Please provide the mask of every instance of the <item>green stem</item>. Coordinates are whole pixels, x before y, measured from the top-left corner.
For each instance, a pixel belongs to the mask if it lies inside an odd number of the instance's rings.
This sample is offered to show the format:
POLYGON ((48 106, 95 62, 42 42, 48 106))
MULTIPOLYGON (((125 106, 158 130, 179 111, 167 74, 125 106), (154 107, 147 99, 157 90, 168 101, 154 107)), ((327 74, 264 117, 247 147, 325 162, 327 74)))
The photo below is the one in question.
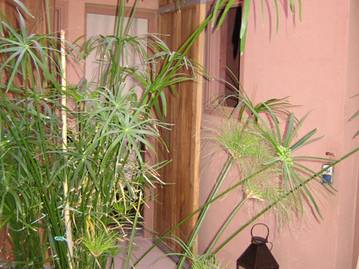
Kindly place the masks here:
POLYGON ((223 234, 224 232, 232 221, 235 216, 236 216, 238 212, 247 201, 248 199, 249 198, 245 197, 236 205, 229 215, 226 220, 222 225, 218 232, 217 232, 215 236, 208 247, 205 253, 206 254, 211 254, 211 253, 223 234))
POLYGON ((158 236, 156 240, 154 240, 153 245, 146 250, 137 260, 134 264, 133 266, 135 266, 159 244, 163 241, 164 237, 165 238, 174 231, 190 220, 195 215, 199 212, 206 206, 216 201, 232 191, 242 185, 249 180, 254 177, 264 172, 268 169, 272 167, 274 165, 272 162, 272 164, 265 166, 261 169, 254 173, 246 177, 240 181, 225 190, 216 196, 212 199, 207 201, 200 207, 188 215, 178 223, 171 227, 169 229, 159 236, 158 236))
POLYGON ((142 195, 141 192, 138 201, 138 203, 136 211, 136 213, 132 227, 132 229, 130 239, 128 245, 127 254, 125 259, 124 268, 125 269, 129 269, 130 267, 130 260, 132 256, 134 241, 135 238, 137 225, 140 214, 142 198, 142 195))
MULTIPOLYGON (((228 156, 227 160, 223 166, 221 171, 211 192, 207 199, 207 201, 209 201, 213 199, 217 194, 223 184, 225 179, 229 172, 232 166, 234 160, 232 156, 228 156)), ((202 209, 199 216, 198 220, 197 220, 194 228, 186 244, 189 249, 191 249, 197 237, 204 220, 206 216, 211 205, 210 203, 207 203, 202 209)), ((177 268, 179 269, 183 268, 184 263, 186 258, 185 256, 182 256, 180 260, 177 268)))

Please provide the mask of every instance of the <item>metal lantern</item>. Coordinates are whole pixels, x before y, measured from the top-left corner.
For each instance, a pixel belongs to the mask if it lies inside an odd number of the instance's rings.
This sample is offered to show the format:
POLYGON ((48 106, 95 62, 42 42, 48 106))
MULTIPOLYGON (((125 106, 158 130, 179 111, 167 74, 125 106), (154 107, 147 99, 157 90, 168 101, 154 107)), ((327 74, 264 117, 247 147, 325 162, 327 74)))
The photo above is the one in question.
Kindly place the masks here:
POLYGON ((279 269, 279 265, 273 256, 270 249, 268 248, 267 244, 273 245, 268 242, 269 230, 268 226, 262 223, 258 223, 253 226, 251 230, 251 244, 239 258, 237 261, 237 269, 279 269), (263 226, 267 229, 267 233, 266 237, 253 236, 253 232, 254 228, 258 225, 263 226))

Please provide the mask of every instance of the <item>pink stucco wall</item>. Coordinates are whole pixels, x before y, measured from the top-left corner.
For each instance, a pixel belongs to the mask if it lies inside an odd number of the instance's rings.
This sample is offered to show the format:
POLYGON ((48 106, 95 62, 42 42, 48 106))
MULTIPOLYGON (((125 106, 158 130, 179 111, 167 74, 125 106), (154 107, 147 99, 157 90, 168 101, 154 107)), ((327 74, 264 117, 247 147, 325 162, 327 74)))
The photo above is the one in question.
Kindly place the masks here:
MULTIPOLYGON (((359 99, 349 97, 359 92, 359 6, 358 1, 344 1, 327 0, 303 1, 303 20, 294 22, 291 18, 286 21, 282 15, 278 34, 272 20, 272 30, 268 21, 268 13, 263 18, 260 13, 260 1, 256 0, 256 13, 252 7, 246 53, 242 58, 242 82, 247 92, 258 101, 273 97, 281 97, 290 96, 293 104, 303 105, 294 110, 302 117, 307 111, 311 112, 307 120, 303 132, 318 127, 321 135, 325 136, 321 141, 307 147, 306 153, 325 157, 325 152, 332 152, 338 157, 351 149, 357 143, 352 137, 359 122, 348 122, 348 118, 359 106, 359 99)), ((272 217, 268 216, 261 220, 270 224, 272 229, 273 252, 282 269, 351 269, 359 247, 354 240, 359 221, 355 222, 357 200, 359 157, 355 156, 339 165, 335 170, 335 187, 339 190, 336 196, 321 194, 319 200, 324 219, 319 223, 307 213, 303 219, 294 221, 278 230, 272 217)), ((219 201, 212 209, 202 229, 199 244, 201 251, 205 248, 211 237, 239 198, 238 192, 219 201)), ((213 146, 205 141, 202 145, 203 157, 201 167, 201 202, 204 201, 224 160, 223 156, 208 158, 208 153, 214 150, 213 146)), ((235 261, 249 244, 249 231, 245 230, 220 253, 220 257, 230 269, 235 268, 235 261)), ((244 223, 250 214, 255 210, 255 206, 250 205, 239 214, 230 229, 232 231, 244 223)), ((221 117, 204 113, 203 124, 204 131, 209 125, 221 122, 221 117)), ((233 175, 227 184, 237 179, 233 175)), ((321 169, 319 163, 314 169, 321 169)))

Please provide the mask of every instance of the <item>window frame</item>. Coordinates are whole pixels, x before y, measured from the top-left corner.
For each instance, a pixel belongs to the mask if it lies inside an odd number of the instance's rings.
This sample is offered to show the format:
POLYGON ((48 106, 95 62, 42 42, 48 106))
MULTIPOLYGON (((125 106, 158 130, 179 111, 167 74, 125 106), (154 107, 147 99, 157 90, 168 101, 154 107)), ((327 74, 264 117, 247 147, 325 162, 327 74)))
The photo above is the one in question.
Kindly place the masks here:
MULTIPOLYGON (((117 6, 115 5, 98 4, 90 3, 85 3, 84 22, 84 36, 88 35, 87 34, 87 20, 88 14, 107 15, 112 16, 116 16, 117 10, 117 6)), ((141 8, 137 8, 136 11, 135 18, 142 18, 148 20, 148 33, 157 33, 158 28, 157 11, 153 10, 141 8)), ((132 9, 126 6, 125 11, 126 16, 129 16, 132 9)), ((83 71, 86 75, 86 64, 84 64, 83 71)))
POLYGON ((64 0, 59 0, 55 1, 55 8, 54 13, 55 11, 54 17, 55 21, 54 22, 54 28, 56 32, 59 32, 61 30, 67 30, 68 26, 68 2, 64 0))
MULTIPOLYGON (((86 3, 85 6, 85 33, 87 33, 87 15, 89 14, 108 15, 112 16, 116 16, 117 8, 116 6, 112 5, 86 3)), ((156 19, 157 17, 157 11, 141 8, 137 8, 136 11, 135 17, 138 18, 148 19, 148 32, 151 33, 155 33, 158 28, 158 24, 156 19)), ((126 8, 125 13, 126 11, 126 15, 129 15, 131 11, 131 8, 126 8)))

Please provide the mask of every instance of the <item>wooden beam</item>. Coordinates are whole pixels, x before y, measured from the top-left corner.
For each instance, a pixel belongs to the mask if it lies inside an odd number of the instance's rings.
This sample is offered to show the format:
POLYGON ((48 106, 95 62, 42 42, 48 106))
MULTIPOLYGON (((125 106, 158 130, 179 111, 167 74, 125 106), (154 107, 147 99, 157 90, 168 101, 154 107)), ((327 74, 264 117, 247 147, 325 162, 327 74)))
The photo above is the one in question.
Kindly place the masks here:
POLYGON ((182 8, 194 5, 202 4, 206 4, 214 1, 212 0, 184 0, 179 4, 175 3, 171 3, 161 6, 160 5, 159 12, 161 14, 170 13, 178 10, 182 8))
MULTIPOLYGON (((170 13, 181 9, 190 6, 204 4, 211 4, 215 2, 214 0, 184 0, 179 3, 177 3, 172 1, 169 3, 164 4, 162 5, 160 4, 159 10, 159 14, 161 14, 170 13)), ((244 0, 235 0, 233 4, 233 6, 239 5, 244 0)))

